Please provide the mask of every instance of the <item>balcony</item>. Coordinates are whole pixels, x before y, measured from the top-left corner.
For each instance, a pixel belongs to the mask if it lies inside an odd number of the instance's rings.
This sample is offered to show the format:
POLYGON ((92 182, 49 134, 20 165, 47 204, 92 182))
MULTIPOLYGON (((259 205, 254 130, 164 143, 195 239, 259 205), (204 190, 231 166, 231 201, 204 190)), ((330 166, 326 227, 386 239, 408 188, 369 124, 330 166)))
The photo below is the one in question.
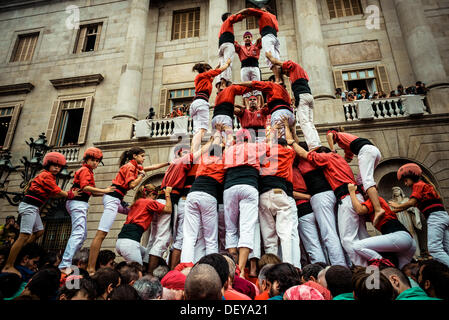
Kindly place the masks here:
POLYGON ((377 120, 381 119, 404 118, 414 116, 426 115, 430 114, 430 109, 425 103, 425 96, 408 95, 404 96, 384 99, 370 100, 359 100, 349 103, 343 103, 343 109, 346 121, 349 122, 363 120, 377 120))
POLYGON ((64 155, 67 161, 67 163, 75 163, 79 161, 80 161, 79 156, 80 150, 80 146, 70 146, 54 147, 49 151, 58 152, 64 155))

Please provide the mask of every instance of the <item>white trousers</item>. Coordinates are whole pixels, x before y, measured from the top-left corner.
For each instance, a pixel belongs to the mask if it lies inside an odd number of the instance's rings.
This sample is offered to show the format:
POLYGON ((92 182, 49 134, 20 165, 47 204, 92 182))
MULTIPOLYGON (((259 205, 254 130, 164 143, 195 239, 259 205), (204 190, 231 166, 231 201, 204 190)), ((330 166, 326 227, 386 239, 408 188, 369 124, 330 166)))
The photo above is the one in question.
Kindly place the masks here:
POLYGON ((43 224, 40 215, 40 211, 39 207, 24 202, 20 202, 18 209, 19 216, 21 216, 20 229, 20 233, 31 234, 39 231, 44 230, 43 224))
POLYGON ((298 218, 298 229, 301 240, 312 264, 314 263, 321 262, 326 263, 326 259, 325 254, 321 245, 319 233, 317 223, 313 212, 298 218))
MULTIPOLYGON (((164 253, 167 249, 170 243, 172 237, 171 229, 170 231, 171 214, 161 213, 155 213, 153 216, 147 249, 149 255, 161 257, 162 259, 164 253)), ((164 199, 158 199, 157 201, 165 205, 167 201, 164 199)), ((172 205, 173 210, 176 210, 176 205, 172 205)))
POLYGON ((74 255, 82 246, 87 237, 87 216, 89 205, 87 202, 74 200, 67 200, 66 203, 66 208, 69 214, 70 214, 72 227, 70 237, 67 243, 59 268, 60 269, 69 268, 72 264, 72 259, 74 255))
POLYGON ((197 241, 200 227, 202 227, 204 234, 204 238, 206 249, 206 254, 218 253, 218 222, 217 199, 207 193, 200 191, 189 192, 187 197, 185 206, 184 227, 183 232, 184 236, 181 255, 181 262, 193 262, 195 255, 195 245, 197 241))
POLYGON ((313 114, 314 100, 313 95, 306 93, 299 95, 300 99, 297 109, 296 117, 304 136, 304 138, 308 146, 309 150, 321 146, 319 135, 315 127, 313 118, 313 114))
MULTIPOLYGON (((370 237, 366 230, 365 220, 356 213, 354 209, 349 194, 340 201, 342 202, 338 207, 338 226, 341 242, 343 247, 353 264, 359 266, 367 266, 367 260, 356 253, 353 246, 355 242, 370 237)), ((357 198, 360 202, 364 202, 362 195, 356 194, 357 198)))
POLYGON ((175 230, 174 235, 173 244, 173 248, 176 249, 180 250, 182 249, 183 237, 183 227, 185 211, 185 204, 186 200, 181 198, 180 198, 177 205, 177 215, 174 227, 175 230))
POLYGON ((258 217, 259 194, 257 188, 247 185, 235 185, 223 191, 224 192, 223 196, 224 204, 224 212, 226 231, 226 249, 247 247, 252 251, 254 247, 255 227, 258 217))
POLYGON ((102 197, 104 208, 103 213, 100 219, 98 230, 108 233, 110 230, 115 220, 116 216, 118 212, 123 213, 128 212, 128 210, 124 208, 121 204, 121 200, 115 197, 106 194, 102 197))
POLYGON ((196 99, 190 104, 189 112, 193 122, 193 133, 196 134, 200 129, 209 130, 209 116, 210 118, 209 107, 210 107, 209 102, 203 99, 196 99))
POLYGON ((374 171, 381 159, 381 154, 378 148, 372 145, 364 145, 360 150, 358 156, 358 163, 360 174, 365 192, 370 188, 377 185, 374 179, 374 171))
MULTIPOLYGON (((281 110, 277 110, 271 114, 271 127, 275 127, 273 126, 278 122, 282 122, 282 117, 286 117, 288 118, 289 126, 291 127, 295 125, 295 117, 293 113, 289 110, 285 109, 279 109, 281 110)), ((280 130, 279 128, 279 133, 278 138, 285 138, 285 129, 283 126, 280 130)))
POLYGON ((291 213, 290 214, 292 221, 291 232, 292 230, 292 253, 293 265, 298 268, 301 269, 301 260, 300 239, 298 227, 298 222, 299 224, 298 217, 297 208, 295 199, 291 197, 288 197, 290 208, 291 213))
POLYGON ((136 262, 143 266, 143 260, 147 254, 147 249, 138 242, 134 240, 125 238, 117 239, 116 246, 116 251, 128 262, 136 262))
MULTIPOLYGON (((263 56, 266 57, 266 53, 266 52, 270 52, 273 56, 275 58, 279 60, 280 58, 280 43, 278 39, 275 35, 271 34, 268 34, 262 37, 262 46, 263 56)), ((266 58, 266 63, 270 69, 274 66, 273 65, 270 60, 266 58)))
MULTIPOLYGON (((259 81, 261 80, 261 76, 260 69, 257 67, 245 67, 241 68, 241 80, 242 82, 253 81, 259 81)), ((246 98, 250 97, 252 95, 262 95, 261 91, 255 90, 254 91, 247 93, 244 94, 243 97, 246 98)))
POLYGON ((429 254, 436 260, 443 263, 449 267, 449 214, 445 211, 438 211, 430 214, 429 218, 427 219, 428 229, 428 246, 429 254))
POLYGON ((217 77, 217 81, 220 79, 225 79, 232 82, 232 63, 234 56, 235 52, 235 48, 233 43, 232 43, 227 42, 220 45, 218 54, 220 66, 224 65, 228 59, 231 59, 231 65, 225 70, 221 73, 219 77, 217 77))
POLYGON ((347 266, 345 256, 337 230, 336 214, 335 212, 337 200, 333 192, 330 190, 313 195, 310 200, 316 221, 319 227, 320 233, 329 258, 330 265, 338 265, 347 266))
POLYGON ((368 260, 375 259, 381 259, 382 257, 378 252, 392 252, 396 253, 400 270, 403 266, 411 262, 416 249, 416 246, 413 239, 409 233, 405 231, 398 231, 392 233, 368 238, 356 241, 353 244, 353 250, 364 259, 368 260))
POLYGON ((289 263, 293 264, 292 249, 292 223, 293 219, 291 216, 292 211, 290 207, 290 202, 287 195, 283 190, 277 189, 273 189, 260 195, 259 206, 259 217, 262 237, 265 253, 278 254, 278 237, 280 240, 283 258, 283 261, 289 263))

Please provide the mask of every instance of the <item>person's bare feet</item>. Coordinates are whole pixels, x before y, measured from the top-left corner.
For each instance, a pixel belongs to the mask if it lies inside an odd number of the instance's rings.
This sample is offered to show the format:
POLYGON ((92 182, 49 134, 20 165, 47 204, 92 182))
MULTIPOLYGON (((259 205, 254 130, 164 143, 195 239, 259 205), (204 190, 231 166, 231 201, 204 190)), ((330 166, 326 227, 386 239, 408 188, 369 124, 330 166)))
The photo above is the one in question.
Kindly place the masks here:
POLYGON ((69 267, 62 269, 60 269, 61 273, 63 273, 67 275, 70 275, 71 274, 73 270, 69 267))

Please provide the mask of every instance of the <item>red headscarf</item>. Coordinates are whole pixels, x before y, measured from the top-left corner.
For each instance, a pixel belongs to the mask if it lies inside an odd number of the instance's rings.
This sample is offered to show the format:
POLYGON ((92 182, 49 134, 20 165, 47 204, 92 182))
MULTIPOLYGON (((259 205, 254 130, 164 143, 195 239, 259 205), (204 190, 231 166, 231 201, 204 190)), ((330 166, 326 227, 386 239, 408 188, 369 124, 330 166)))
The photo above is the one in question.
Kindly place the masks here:
POLYGON ((317 290, 311 287, 304 285, 300 285, 292 287, 285 292, 284 296, 284 300, 324 300, 324 299, 320 292, 317 290))
POLYGON ((179 290, 184 290, 185 283, 186 279, 186 276, 180 272, 176 270, 173 270, 169 272, 162 278, 161 283, 162 286, 168 289, 179 290))

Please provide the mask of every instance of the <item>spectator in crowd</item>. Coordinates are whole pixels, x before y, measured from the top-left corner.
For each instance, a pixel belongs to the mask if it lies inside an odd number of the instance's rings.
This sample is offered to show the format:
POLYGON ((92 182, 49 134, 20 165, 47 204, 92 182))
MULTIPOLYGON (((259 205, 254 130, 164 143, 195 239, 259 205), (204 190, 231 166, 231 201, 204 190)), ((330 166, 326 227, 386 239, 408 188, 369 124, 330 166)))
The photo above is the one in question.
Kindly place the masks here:
POLYGON ((96 295, 96 291, 95 284, 92 279, 79 278, 78 280, 79 286, 70 286, 70 288, 65 284, 59 289, 58 294, 57 300, 95 300, 96 295))
POLYGON ((8 246, 0 246, 0 269, 1 271, 5 264, 10 251, 10 247, 8 246))
POLYGON ((333 297, 333 300, 354 300, 353 294, 352 279, 352 273, 350 269, 344 266, 335 265, 328 268, 325 272, 324 276, 327 289, 330 291, 333 297))
POLYGON ((398 96, 396 95, 396 91, 392 90, 394 91, 391 91, 388 97, 391 98, 398 96))
POLYGON ((417 81, 415 85, 416 90, 416 94, 421 95, 426 95, 428 90, 426 87, 426 85, 420 81, 417 81))
POLYGON ((411 87, 407 87, 405 91, 405 94, 408 95, 415 95, 416 93, 416 86, 409 86, 411 87))
POLYGON ((273 266, 267 271, 266 276, 267 283, 269 291, 270 298, 267 300, 283 300, 283 295, 289 288, 300 284, 300 280, 301 276, 297 269, 292 265, 288 263, 281 263, 273 266))
POLYGON ((387 98, 387 94, 383 91, 380 91, 379 94, 379 98, 383 99, 386 98, 387 98))
POLYGON ((355 101, 356 99, 354 92, 350 91, 349 93, 348 91, 347 101, 350 102, 355 101))
POLYGON ((440 300, 440 299, 429 297, 424 290, 420 287, 411 287, 410 281, 406 275, 400 270, 392 267, 391 267, 381 269, 381 274, 385 275, 390 282, 393 288, 395 295, 395 300, 440 300))
POLYGON ((309 281, 313 281, 317 282, 319 272, 325 268, 320 264, 316 263, 312 264, 309 264, 303 267, 301 279, 302 283, 308 282, 309 281))
POLYGON ((163 288, 163 294, 162 298, 165 300, 184 300, 184 290, 185 286, 186 276, 180 272, 176 270, 171 270, 173 271, 168 272, 161 281, 161 284, 163 288))
POLYGON ((160 282, 164 277, 170 270, 170 268, 165 264, 156 267, 153 271, 153 276, 154 276, 159 279, 160 282))
POLYGON ((147 275, 134 282, 133 286, 137 291, 142 301, 143 300, 158 300, 162 299, 162 294, 163 288, 158 278, 153 276, 147 275))
POLYGON ((405 93, 404 88, 402 84, 400 84, 397 86, 396 95, 396 96, 400 96, 405 95, 405 93))
POLYGON ((220 254, 214 253, 205 256, 200 259, 197 263, 198 264, 208 264, 210 265, 215 269, 219 276, 221 281, 223 291, 223 295, 226 290, 228 286, 229 282, 228 283, 229 277, 229 265, 226 259, 220 254))
POLYGON ((120 273, 121 281, 121 283, 126 284, 133 285, 135 281, 136 281, 141 278, 142 278, 143 274, 140 264, 136 263, 123 261, 117 265, 115 269, 120 273))
POLYGON ((12 299, 19 290, 22 284, 22 280, 21 277, 16 274, 12 273, 0 273, 0 300, 7 300, 12 299))
POLYGON ((420 266, 418 262, 412 262, 406 265, 401 269, 404 274, 409 278, 412 287, 414 287, 419 286, 418 281, 418 277, 420 266))
POLYGON ((7 245, 11 246, 17 238, 20 232, 20 228, 18 224, 17 224, 14 216, 11 215, 6 217, 6 219, 5 224, 0 226, 0 245, 7 245))
POLYGON ((56 298, 59 287, 61 274, 60 270, 56 267, 52 266, 49 266, 45 268, 36 272, 27 284, 24 290, 19 297, 13 300, 55 300, 56 298))
POLYGON ((290 288, 286 291, 283 297, 283 300, 325 300, 324 298, 318 290, 308 286, 304 285, 298 285, 290 288))
POLYGON ((107 267, 112 268, 116 267, 115 266, 115 261, 116 255, 113 251, 109 250, 101 250, 98 255, 97 261, 96 264, 96 270, 107 267))
POLYGON ((21 274, 23 281, 28 282, 34 274, 38 269, 38 265, 41 258, 44 254, 43 250, 40 246, 35 243, 30 243, 25 245, 19 253, 16 260, 15 267, 21 274))
POLYGON ((368 98, 369 96, 368 92, 365 90, 361 90, 359 98, 356 100, 363 100, 368 98))
POLYGON ((236 265, 233 259, 226 255, 223 255, 224 257, 227 261, 229 268, 228 285, 224 293, 224 298, 227 300, 252 300, 248 296, 244 294, 239 292, 233 288, 233 285, 235 277, 236 265))
POLYGON ((341 88, 336 88, 335 95, 337 99, 342 99, 343 97, 343 93, 341 88))
POLYGON ((60 264, 62 257, 60 253, 55 251, 49 251, 44 254, 41 260, 39 265, 43 267, 44 266, 49 265, 58 267, 57 266, 60 264))
POLYGON ((392 301, 394 298, 394 291, 392 286, 388 278, 377 270, 376 276, 376 280, 372 280, 373 272, 368 272, 365 268, 361 268, 355 272, 352 278, 353 296, 355 300, 362 301, 368 301, 381 302, 392 301), (373 282, 374 281, 379 284, 374 286, 373 282), (377 278, 378 274, 379 278, 377 278))
POLYGON ((421 288, 426 292, 428 296, 445 300, 449 300, 449 267, 442 263, 436 260, 426 260, 421 262, 419 272, 418 278, 418 282, 421 288))
POLYGON ((114 269, 107 267, 103 267, 96 271, 92 278, 96 285, 97 291, 97 295, 96 300, 106 300, 108 296, 112 291, 115 288, 120 285, 121 282, 120 273, 114 269))
POLYGON ((260 294, 256 296, 254 300, 268 300, 269 298, 269 292, 266 278, 266 274, 271 267, 275 265, 276 264, 272 264, 268 263, 270 264, 266 264, 260 269, 258 277, 258 283, 260 294))
POLYGON ((373 100, 379 99, 379 92, 377 91, 375 91, 371 97, 372 101, 373 100))
MULTIPOLYGON (((222 281, 215 268, 208 264, 197 263, 192 269, 186 279, 185 284, 185 296, 186 300, 222 300, 222 281)), ((222 258, 226 261, 224 257, 222 258)))
POLYGON ((110 294, 108 295, 107 300, 116 300, 129 301, 133 301, 140 300, 140 297, 138 293, 134 287, 128 284, 121 284, 112 290, 110 294))
POLYGON ((353 88, 352 92, 354 96, 354 100, 358 100, 360 99, 360 95, 358 89, 359 88, 353 88))
POLYGON ((87 247, 83 248, 81 248, 81 249, 77 251, 72 259, 72 265, 76 266, 81 269, 87 270, 87 267, 89 255, 89 248, 87 247))

